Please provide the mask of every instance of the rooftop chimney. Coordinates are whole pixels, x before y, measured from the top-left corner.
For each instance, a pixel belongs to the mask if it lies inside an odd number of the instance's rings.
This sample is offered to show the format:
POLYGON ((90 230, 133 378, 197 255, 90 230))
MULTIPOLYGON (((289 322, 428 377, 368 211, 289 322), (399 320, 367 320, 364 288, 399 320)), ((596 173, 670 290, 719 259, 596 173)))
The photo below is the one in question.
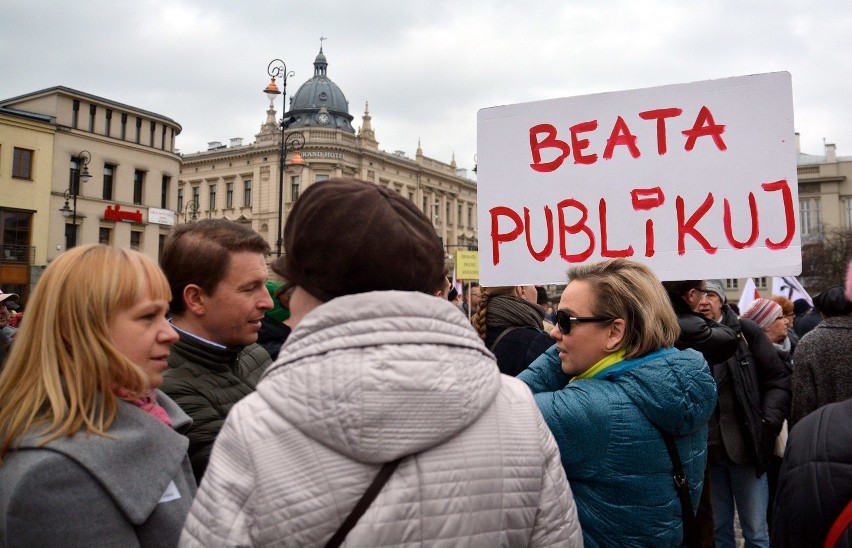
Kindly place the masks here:
POLYGON ((825 146, 825 158, 827 163, 836 163, 837 161, 836 149, 836 145, 827 143, 825 146))

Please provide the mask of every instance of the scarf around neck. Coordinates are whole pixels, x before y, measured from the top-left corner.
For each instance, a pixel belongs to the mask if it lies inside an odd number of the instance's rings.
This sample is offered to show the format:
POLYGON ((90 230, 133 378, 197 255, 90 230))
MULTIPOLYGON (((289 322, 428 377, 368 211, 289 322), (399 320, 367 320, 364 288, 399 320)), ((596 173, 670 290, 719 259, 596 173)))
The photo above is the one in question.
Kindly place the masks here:
POLYGON ((489 298, 487 303, 486 326, 491 327, 503 328, 515 326, 530 326, 539 330, 543 330, 544 309, 538 305, 512 295, 498 295, 489 298))
POLYGON ((113 387, 113 393, 119 398, 140 408, 164 423, 171 428, 173 424, 165 409, 158 405, 155 400, 155 393, 152 388, 146 396, 132 400, 128 398, 130 391, 124 388, 117 387, 113 387))

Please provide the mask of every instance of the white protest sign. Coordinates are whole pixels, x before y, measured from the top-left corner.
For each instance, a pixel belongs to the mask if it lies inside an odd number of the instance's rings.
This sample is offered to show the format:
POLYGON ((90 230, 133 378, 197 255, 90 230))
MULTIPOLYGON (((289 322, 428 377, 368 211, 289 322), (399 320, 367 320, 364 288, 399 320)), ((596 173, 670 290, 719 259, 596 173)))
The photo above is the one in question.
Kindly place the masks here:
POLYGON ((777 275, 798 275, 801 271, 801 253, 798 226, 798 198, 791 74, 774 73, 559 99, 482 109, 478 114, 478 216, 480 243, 480 282, 487 286, 565 282, 570 265, 624 256, 650 266, 662 280, 697 279, 760 276, 770 271, 777 275))

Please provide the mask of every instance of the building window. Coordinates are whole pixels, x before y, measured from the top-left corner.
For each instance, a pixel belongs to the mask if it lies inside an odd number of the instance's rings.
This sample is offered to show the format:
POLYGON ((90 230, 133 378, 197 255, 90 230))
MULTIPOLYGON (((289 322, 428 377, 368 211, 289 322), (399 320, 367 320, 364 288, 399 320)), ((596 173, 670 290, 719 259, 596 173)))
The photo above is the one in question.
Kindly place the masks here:
POLYGON ((233 203, 234 183, 230 182, 226 184, 226 208, 230 209, 233 208, 233 203))
POLYGON ((212 211, 216 209, 216 201, 217 185, 214 184, 209 186, 209 205, 208 209, 212 211))
POLYGON ((171 177, 163 174, 161 184, 161 203, 160 207, 164 209, 168 208, 168 200, 170 184, 171 177))
POLYGON ((96 111, 97 109, 96 105, 90 105, 89 120, 89 132, 94 132, 95 124, 96 111))
POLYGON ((71 195, 80 195, 81 191, 79 183, 80 183, 80 163, 77 157, 72 157, 70 161, 69 172, 69 190, 71 195))
POLYGON ((153 120, 150 123, 150 128, 149 143, 151 147, 155 147, 155 134, 156 124, 153 120))
POLYGON ((193 186, 192 189, 192 202, 195 204, 194 207, 197 210, 200 205, 200 187, 198 186, 193 186))
POLYGON ((158 263, 162 264, 162 260, 163 252, 165 241, 167 236, 164 234, 160 234, 159 236, 158 249, 158 263))
POLYGON ((115 165, 105 164, 103 174, 103 187, 102 198, 105 200, 113 200, 114 176, 115 165))
POLYGON ((126 140, 127 115, 126 113, 122 113, 121 116, 120 139, 122 140, 126 140))
POLYGON ((430 214, 428 210, 428 201, 426 196, 425 195, 422 199, 422 212, 428 216, 430 214))
POLYGON ((137 116, 136 120, 135 143, 139 144, 141 141, 141 135, 142 119, 138 117, 137 116))
POLYGON ((71 127, 76 129, 78 125, 78 121, 80 104, 80 100, 73 100, 72 113, 71 127))
POLYGON ((184 197, 183 188, 179 188, 177 194, 177 211, 180 212, 183 210, 184 204, 184 197))
POLYGON ((739 289, 739 279, 733 278, 735 279, 725 279, 724 281, 725 291, 734 291, 739 289))
POLYGON ((165 125, 162 126, 161 144, 160 148, 164 150, 165 150, 166 128, 167 129, 165 125))
POLYGON ((112 229, 107 227, 99 227, 99 244, 112 245, 112 229))
POLYGON ((133 203, 140 206, 143 202, 144 180, 144 171, 139 170, 135 170, 134 175, 133 198, 133 203))
POLYGON ((469 227, 473 227, 473 211, 472 206, 468 206, 467 211, 467 226, 469 227))
POLYGON ((142 241, 142 231, 132 230, 130 234, 130 248, 134 250, 139 251, 141 247, 142 241))
POLYGON ((315 182, 319 182, 324 181, 329 179, 329 175, 323 174, 317 174, 315 178, 315 182))
POLYGON ((800 232, 803 237, 816 237, 820 235, 822 223, 821 216, 821 203, 819 198, 806 198, 800 200, 800 232))
MULTIPOLYGON (((20 211, 4 210, 0 209, 0 262, 13 262, 31 264, 30 238, 32 213, 20 211)), ((7 286, 11 285, 9 281, 5 279, 3 289, 7 292, 12 292, 7 286)))
POLYGON ((66 249, 70 249, 76 246, 77 240, 76 236, 77 232, 77 227, 78 225, 70 223, 65 223, 65 245, 66 249))
POLYGON ((251 207, 252 203, 252 180, 248 179, 244 181, 244 207, 251 207))
POLYGON ((296 175, 297 176, 291 176, 291 201, 295 202, 299 199, 300 193, 300 176, 296 175))
POLYGON ((15 147, 13 153, 13 159, 12 176, 15 178, 32 179, 32 170, 33 152, 32 150, 15 147))
POLYGON ((448 225, 451 221, 451 204, 449 200, 445 203, 445 219, 448 225))
POLYGON ((844 198, 844 219, 846 228, 852 230, 852 198, 844 198))
POLYGON ((415 200, 415 196, 414 192, 409 192, 408 195, 409 200, 413 203, 415 200))
POLYGON ((460 227, 463 217, 463 206, 460 204, 457 205, 457 210, 456 225, 460 227))
POLYGON ((766 277, 755 277, 754 280, 755 286, 758 291, 762 290, 764 291, 769 289, 768 280, 770 279, 766 277))
POLYGON ((109 136, 111 136, 111 127, 112 111, 111 109, 107 109, 105 113, 105 130, 104 135, 109 136))

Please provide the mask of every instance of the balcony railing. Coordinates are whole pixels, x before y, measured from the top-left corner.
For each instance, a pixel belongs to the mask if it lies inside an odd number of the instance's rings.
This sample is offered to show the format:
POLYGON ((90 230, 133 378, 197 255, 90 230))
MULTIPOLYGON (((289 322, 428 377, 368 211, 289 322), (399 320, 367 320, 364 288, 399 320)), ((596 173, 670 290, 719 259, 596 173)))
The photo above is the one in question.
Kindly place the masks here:
POLYGON ((12 263, 33 264, 35 255, 35 247, 20 245, 14 245, 0 244, 0 263, 12 263))

